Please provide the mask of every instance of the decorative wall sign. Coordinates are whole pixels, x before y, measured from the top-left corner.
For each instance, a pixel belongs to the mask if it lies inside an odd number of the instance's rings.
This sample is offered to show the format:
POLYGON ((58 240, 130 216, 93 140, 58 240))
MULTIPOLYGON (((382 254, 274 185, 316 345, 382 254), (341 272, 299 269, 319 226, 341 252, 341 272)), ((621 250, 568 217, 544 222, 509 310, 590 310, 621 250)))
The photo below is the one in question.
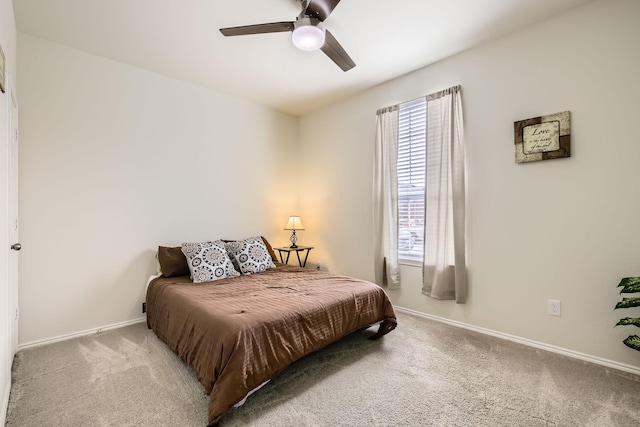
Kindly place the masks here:
POLYGON ((516 163, 520 163, 568 157, 570 157, 570 112, 567 111, 514 122, 515 158, 516 163))
POLYGON ((0 47, 0 91, 5 94, 5 60, 4 53, 1 46, 0 47))

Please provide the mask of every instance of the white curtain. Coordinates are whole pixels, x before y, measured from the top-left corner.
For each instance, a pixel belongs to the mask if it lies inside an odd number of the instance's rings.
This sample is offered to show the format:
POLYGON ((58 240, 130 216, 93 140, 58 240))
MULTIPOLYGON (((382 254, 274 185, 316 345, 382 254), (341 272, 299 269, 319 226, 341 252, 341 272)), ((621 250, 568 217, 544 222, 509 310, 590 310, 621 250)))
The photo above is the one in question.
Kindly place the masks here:
POLYGON ((423 267, 423 286, 422 293, 435 299, 454 299, 459 303, 465 303, 467 295, 467 280, 465 254, 465 204, 464 145, 463 124, 460 85, 428 96, 427 101, 427 173, 425 189, 425 241, 423 267))
POLYGON ((377 111, 375 160, 374 171, 374 249, 375 281, 377 285, 386 286, 390 289, 397 289, 400 285, 400 274, 398 262, 398 241, 397 188, 398 118, 398 105, 377 111))

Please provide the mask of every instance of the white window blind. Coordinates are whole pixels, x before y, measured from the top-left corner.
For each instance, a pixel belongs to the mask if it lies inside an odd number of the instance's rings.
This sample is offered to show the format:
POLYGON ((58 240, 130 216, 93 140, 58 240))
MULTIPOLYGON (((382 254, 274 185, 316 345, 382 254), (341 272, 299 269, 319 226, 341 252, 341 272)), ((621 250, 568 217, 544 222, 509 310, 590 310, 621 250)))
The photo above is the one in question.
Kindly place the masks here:
POLYGON ((426 99, 422 98, 399 105, 398 154, 397 166, 398 182, 398 255, 401 260, 422 261, 424 248, 424 215, 426 164, 426 138, 427 120, 426 99))

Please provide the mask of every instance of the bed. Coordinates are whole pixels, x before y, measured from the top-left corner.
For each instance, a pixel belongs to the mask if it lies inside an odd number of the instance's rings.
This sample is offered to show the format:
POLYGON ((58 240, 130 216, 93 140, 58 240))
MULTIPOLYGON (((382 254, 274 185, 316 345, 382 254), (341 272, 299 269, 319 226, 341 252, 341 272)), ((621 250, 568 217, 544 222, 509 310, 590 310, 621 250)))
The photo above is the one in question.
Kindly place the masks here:
POLYGON ((159 277, 149 282, 146 300, 148 326, 173 351, 191 366, 210 397, 208 412, 209 425, 214 426, 239 402, 295 361, 336 341, 357 330, 380 323, 375 338, 381 337, 396 328, 396 317, 392 305, 383 289, 367 281, 274 262, 275 267, 262 272, 196 283, 187 276, 159 277))

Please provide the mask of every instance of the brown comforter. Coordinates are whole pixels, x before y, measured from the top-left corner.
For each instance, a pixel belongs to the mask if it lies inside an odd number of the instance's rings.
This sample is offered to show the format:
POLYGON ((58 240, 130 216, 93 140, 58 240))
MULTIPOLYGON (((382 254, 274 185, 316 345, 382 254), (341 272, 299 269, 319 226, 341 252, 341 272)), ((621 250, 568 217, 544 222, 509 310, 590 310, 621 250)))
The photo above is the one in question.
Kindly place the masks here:
POLYGON ((147 324, 165 343, 194 369, 210 398, 208 413, 210 423, 214 425, 238 402, 250 391, 259 386, 296 360, 337 340, 360 328, 382 321, 377 335, 383 335, 396 327, 396 317, 392 306, 384 290, 371 282, 285 265, 261 273, 194 285, 188 277, 157 278, 150 283, 147 293, 147 324))

